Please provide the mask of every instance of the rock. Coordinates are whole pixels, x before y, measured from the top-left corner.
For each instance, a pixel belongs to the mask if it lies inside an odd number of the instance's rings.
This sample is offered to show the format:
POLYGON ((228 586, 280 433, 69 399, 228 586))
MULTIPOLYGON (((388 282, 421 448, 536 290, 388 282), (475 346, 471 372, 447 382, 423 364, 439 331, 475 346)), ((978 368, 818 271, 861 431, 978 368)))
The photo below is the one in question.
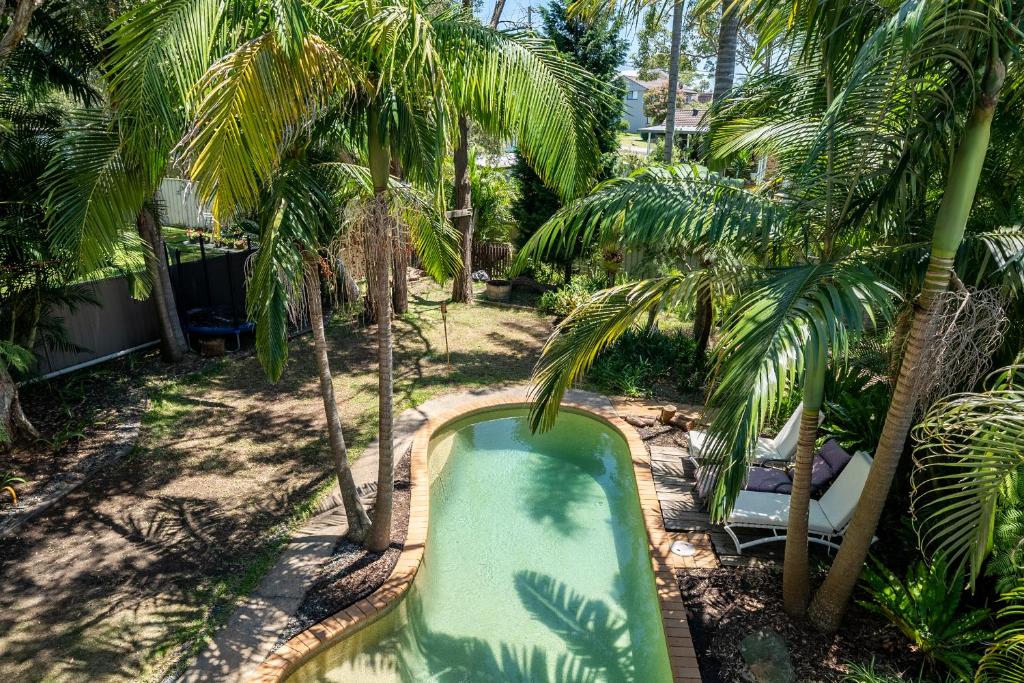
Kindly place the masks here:
POLYGON ((471 279, 475 281, 486 282, 490 280, 490 278, 487 272, 483 270, 479 270, 471 273, 471 279))
POLYGON ((640 428, 639 431, 642 440, 649 440, 669 432, 674 431, 672 427, 664 425, 656 425, 656 426, 640 428))
POLYGON ((770 631, 758 630, 745 637, 739 644, 739 650, 747 667, 750 679, 756 683, 795 683, 796 677, 785 639, 777 633, 770 631))

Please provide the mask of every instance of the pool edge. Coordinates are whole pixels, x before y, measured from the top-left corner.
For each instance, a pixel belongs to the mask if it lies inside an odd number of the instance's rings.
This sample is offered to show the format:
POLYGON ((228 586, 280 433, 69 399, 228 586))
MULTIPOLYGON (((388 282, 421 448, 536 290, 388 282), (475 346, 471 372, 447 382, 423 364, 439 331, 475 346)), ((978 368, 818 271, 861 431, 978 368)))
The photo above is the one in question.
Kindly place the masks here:
MULTIPOLYGON (((283 680, 309 659, 353 632, 364 627, 392 609, 405 594, 414 579, 423 556, 427 535, 429 492, 427 461, 429 444, 434 433, 453 421, 495 408, 529 406, 529 387, 517 387, 488 394, 468 393, 442 397, 436 411, 431 410, 413 436, 410 454, 410 501, 409 526, 404 547, 391 574, 372 594, 298 634, 274 651, 246 680, 261 683, 276 683, 283 680)), ((689 558, 679 558, 669 551, 674 538, 665 528, 655 488, 649 453, 639 434, 621 418, 603 396, 586 392, 571 392, 561 406, 600 419, 620 434, 628 445, 645 525, 673 680, 677 683, 702 683, 686 616, 686 607, 674 575, 675 569, 687 567, 689 558)))

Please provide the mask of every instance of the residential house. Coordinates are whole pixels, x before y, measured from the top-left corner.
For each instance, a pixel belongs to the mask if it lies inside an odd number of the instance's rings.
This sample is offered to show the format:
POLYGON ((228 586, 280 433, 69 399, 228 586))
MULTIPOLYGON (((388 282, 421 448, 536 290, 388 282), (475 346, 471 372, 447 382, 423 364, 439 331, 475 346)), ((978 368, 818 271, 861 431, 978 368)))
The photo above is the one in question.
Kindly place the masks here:
MULTIPOLYGON (((697 136, 707 131, 707 126, 703 119, 707 106, 711 99, 709 94, 700 94, 683 105, 677 106, 675 113, 674 135, 676 139, 676 146, 682 149, 689 149, 695 145, 695 140, 697 136)), ((649 147, 652 139, 665 136, 665 121, 660 124, 642 127, 637 131, 646 139, 649 147)))
MULTIPOLYGON (((635 133, 650 125, 651 121, 644 111, 644 96, 649 90, 659 87, 667 87, 668 80, 666 75, 660 72, 654 80, 641 80, 635 71, 625 71, 621 73, 626 87, 623 104, 623 118, 627 123, 627 132, 635 133)), ((686 102, 706 96, 691 88, 680 85, 678 91, 686 102)), ((706 94, 707 100, 699 100, 703 102, 710 100, 710 94, 706 94)))

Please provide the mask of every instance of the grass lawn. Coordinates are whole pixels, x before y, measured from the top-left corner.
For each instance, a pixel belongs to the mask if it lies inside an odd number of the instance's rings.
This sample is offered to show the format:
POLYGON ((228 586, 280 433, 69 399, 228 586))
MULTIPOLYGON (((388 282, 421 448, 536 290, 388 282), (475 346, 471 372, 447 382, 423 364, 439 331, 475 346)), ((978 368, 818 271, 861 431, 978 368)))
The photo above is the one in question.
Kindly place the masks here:
MULTIPOLYGON (((182 368, 168 369, 152 357, 128 359, 25 390, 26 410, 37 416, 51 444, 19 455, 59 470, 61 459, 92 437, 93 425, 116 424, 118 404, 134 393, 150 397, 139 446, 120 463, 95 477, 23 530, 19 538, 0 541, 0 564, 5 588, 0 594, 0 680, 64 681, 159 680, 191 658, 211 630, 227 618, 238 599, 258 583, 293 526, 307 515, 315 498, 333 485, 310 337, 293 340, 291 358, 279 384, 270 385, 251 353, 211 362, 191 357, 182 368)), ((395 322, 396 413, 439 394, 476 386, 494 386, 525 381, 551 328, 549 319, 527 310, 451 305, 449 311, 450 373, 447 368, 439 304, 449 295, 434 284, 416 283, 409 312, 395 322)), ((337 320, 329 330, 335 385, 349 445, 355 458, 375 436, 377 411, 374 330, 337 320)))

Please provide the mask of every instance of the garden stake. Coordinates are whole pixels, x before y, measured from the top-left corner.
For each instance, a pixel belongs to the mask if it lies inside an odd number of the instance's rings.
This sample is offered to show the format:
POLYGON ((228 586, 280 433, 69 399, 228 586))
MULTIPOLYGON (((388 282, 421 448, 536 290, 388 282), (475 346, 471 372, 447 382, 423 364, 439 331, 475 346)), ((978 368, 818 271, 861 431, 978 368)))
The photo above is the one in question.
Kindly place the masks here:
POLYGON ((447 331, 447 302, 442 302, 440 306, 443 322, 446 351, 446 357, 447 373, 450 377, 450 354, 447 331))

